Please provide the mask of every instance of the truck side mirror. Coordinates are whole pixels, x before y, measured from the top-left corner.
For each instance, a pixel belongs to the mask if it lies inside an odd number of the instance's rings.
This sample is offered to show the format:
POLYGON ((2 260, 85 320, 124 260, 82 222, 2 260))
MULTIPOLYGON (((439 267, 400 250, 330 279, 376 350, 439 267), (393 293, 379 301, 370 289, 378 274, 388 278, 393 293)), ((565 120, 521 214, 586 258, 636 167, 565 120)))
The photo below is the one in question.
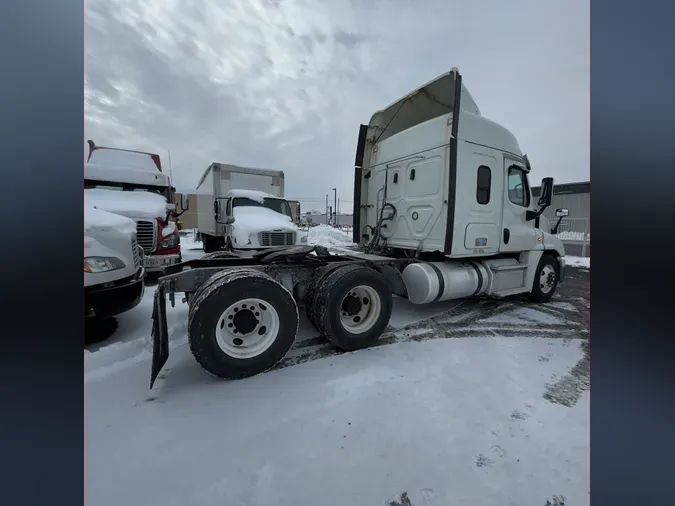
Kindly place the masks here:
POLYGON ((182 210, 184 211, 189 209, 189 200, 188 195, 182 194, 181 194, 180 205, 182 210))
POLYGON ((552 200, 554 181, 553 177, 547 177, 542 179, 541 192, 538 204, 539 207, 544 208, 550 206, 552 200))
POLYGON ((569 210, 565 208, 560 208, 562 209, 557 209, 555 213, 558 218, 558 220, 554 227, 551 230, 551 234, 556 235, 557 235, 559 227, 561 223, 563 218, 569 215, 569 210))

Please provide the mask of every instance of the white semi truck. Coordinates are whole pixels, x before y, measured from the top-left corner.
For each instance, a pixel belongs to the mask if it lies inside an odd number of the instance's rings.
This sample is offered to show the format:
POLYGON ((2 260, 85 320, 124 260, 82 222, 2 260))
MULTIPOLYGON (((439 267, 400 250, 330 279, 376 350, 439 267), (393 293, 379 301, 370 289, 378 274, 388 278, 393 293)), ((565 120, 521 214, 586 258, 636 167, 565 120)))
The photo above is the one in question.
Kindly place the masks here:
POLYGON ((145 270, 142 263, 143 251, 137 241, 136 225, 134 220, 85 205, 84 228, 84 273, 85 319, 102 319, 115 316, 131 309, 138 305, 144 293, 145 270))
POLYGON ((207 169, 199 181, 196 189, 198 213, 198 237, 202 242, 205 253, 209 253, 224 249, 228 251, 258 251, 278 246, 291 246, 306 240, 306 236, 300 232, 293 220, 292 206, 284 197, 284 171, 242 167, 214 162, 207 169))
POLYGON ((528 294, 535 302, 549 301, 563 277, 565 251, 562 243, 541 214, 551 201, 553 178, 543 178, 540 198, 534 203, 529 183, 530 163, 511 132, 482 115, 455 68, 372 115, 369 124, 360 126, 354 173, 354 240, 361 247, 352 254, 332 254, 323 247, 300 246, 280 248, 249 258, 236 258, 220 252, 170 268, 159 281, 155 296, 151 387, 169 355, 166 315, 166 294, 174 304, 176 293, 184 293, 189 306, 188 335, 192 353, 202 367, 217 377, 237 379, 267 371, 287 353, 294 341, 299 324, 298 306, 303 306, 310 321, 325 338, 344 351, 371 346, 381 335, 389 322, 394 294, 416 304, 483 296, 499 298, 516 294, 528 294))

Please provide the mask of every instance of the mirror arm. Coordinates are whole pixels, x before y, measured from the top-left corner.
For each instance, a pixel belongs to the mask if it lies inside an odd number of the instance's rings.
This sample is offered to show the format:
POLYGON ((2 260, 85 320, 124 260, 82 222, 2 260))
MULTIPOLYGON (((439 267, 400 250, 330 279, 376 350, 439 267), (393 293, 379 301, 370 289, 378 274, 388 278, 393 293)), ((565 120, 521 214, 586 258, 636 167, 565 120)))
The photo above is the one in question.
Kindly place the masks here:
POLYGON ((557 223, 555 225, 551 230, 551 234, 553 235, 557 235, 558 231, 558 228, 564 216, 560 216, 558 219, 557 223))
POLYGON ((529 210, 526 213, 526 221, 531 221, 539 217, 544 211, 548 206, 541 206, 537 211, 533 211, 529 210))

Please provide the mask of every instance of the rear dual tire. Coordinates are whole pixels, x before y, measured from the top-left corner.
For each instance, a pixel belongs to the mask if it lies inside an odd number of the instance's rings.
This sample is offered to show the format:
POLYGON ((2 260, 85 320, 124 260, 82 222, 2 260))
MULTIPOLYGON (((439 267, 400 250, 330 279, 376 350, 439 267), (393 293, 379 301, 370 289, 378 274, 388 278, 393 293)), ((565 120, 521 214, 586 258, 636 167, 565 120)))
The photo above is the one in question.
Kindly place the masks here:
POLYGON ((389 322, 393 307, 393 299, 391 289, 382 275, 374 269, 359 265, 343 265, 339 266, 329 266, 317 275, 308 288, 306 299, 306 311, 310 320, 321 334, 337 347, 346 351, 353 351, 371 346, 381 337, 389 322))
POLYGON ((231 269, 214 275, 195 292, 188 319, 188 334, 191 351, 200 365, 210 373, 220 378, 239 379, 256 375, 271 368, 284 357, 293 344, 297 332, 299 320, 297 307, 293 298, 286 288, 265 274, 249 269, 231 269))

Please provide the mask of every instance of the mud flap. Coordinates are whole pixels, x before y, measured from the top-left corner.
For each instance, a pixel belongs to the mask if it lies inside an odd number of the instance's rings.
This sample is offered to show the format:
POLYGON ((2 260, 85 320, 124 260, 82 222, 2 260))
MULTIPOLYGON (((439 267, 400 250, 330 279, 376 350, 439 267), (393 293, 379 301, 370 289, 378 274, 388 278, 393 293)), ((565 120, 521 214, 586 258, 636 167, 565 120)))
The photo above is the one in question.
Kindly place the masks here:
POLYGON ((153 321, 152 330, 153 347, 152 366, 150 388, 152 388, 156 379, 169 357, 169 346, 168 329, 166 317, 166 306, 165 289, 164 285, 160 283, 157 288, 154 297, 153 312, 152 317, 153 321))

